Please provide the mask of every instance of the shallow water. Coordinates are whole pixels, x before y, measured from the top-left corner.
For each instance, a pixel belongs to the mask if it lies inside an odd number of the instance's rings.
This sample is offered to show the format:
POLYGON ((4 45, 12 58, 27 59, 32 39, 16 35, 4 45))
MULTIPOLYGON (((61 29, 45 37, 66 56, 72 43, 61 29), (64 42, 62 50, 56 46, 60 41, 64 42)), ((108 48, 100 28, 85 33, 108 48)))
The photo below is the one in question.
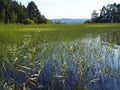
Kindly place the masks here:
MULTIPOLYGON (((26 87, 28 87, 32 90, 120 90, 120 84, 119 86, 120 80, 120 71, 119 73, 120 67, 120 55, 119 36, 119 32, 112 32, 108 33, 103 33, 96 35, 91 34, 87 34, 84 38, 80 39, 73 40, 68 42, 55 42, 39 43, 37 46, 37 52, 35 52, 34 59, 32 56, 33 53, 29 53, 26 51, 24 51, 28 53, 22 55, 28 55, 30 58, 31 56, 34 60, 29 63, 27 61, 28 58, 24 57, 25 61, 22 65, 27 67, 23 67, 16 66, 12 67, 12 69, 9 68, 5 73, 6 80, 9 78, 13 78, 12 82, 19 83, 21 86, 24 82, 26 85, 26 87), (31 80, 35 79, 35 81, 31 80), (16 70, 13 69, 16 68, 16 70)), ((2 75, 0 75, 0 80, 2 77, 2 75)), ((3 72, 1 71, 1 66, 0 68, 0 72, 3 72)))
MULTIPOLYGON (((76 40, 69 42, 61 42, 47 43, 43 43, 39 45, 39 48, 43 47, 47 47, 46 48, 47 53, 45 53, 45 60, 46 60, 44 65, 43 76, 39 76, 42 78, 45 78, 45 81, 41 79, 40 83, 41 82, 45 87, 47 87, 51 88, 52 84, 52 80, 54 82, 53 86, 56 87, 56 83, 58 83, 58 85, 57 90, 67 90, 112 90, 119 90, 120 88, 120 84, 119 86, 120 80, 120 75, 119 70, 120 64, 119 59, 120 61, 120 46, 115 43, 108 42, 110 41, 106 39, 103 40, 103 39, 102 35, 97 35, 99 36, 93 38, 92 35, 88 34, 85 39, 80 40, 76 40), (60 78, 59 76, 63 77, 65 78, 60 78), (46 82, 47 83, 42 83, 42 82, 46 82), (56 77, 52 77, 55 76, 56 74, 56 77)), ((53 89, 56 90, 56 89, 57 88, 53 89)))

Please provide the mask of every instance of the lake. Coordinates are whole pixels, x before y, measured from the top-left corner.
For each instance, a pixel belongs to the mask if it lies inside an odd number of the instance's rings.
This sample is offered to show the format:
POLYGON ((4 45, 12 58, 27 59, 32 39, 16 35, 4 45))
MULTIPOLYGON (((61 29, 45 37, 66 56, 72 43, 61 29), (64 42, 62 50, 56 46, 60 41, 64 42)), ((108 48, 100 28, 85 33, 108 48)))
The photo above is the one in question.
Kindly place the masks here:
POLYGON ((46 90, 49 88, 51 90, 120 90, 120 84, 119 86, 120 80, 120 71, 119 73, 120 67, 120 53, 119 38, 120 33, 118 32, 112 32, 108 33, 102 33, 97 35, 87 34, 84 38, 75 40, 68 42, 61 42, 43 43, 38 45, 38 50, 42 52, 37 53, 36 60, 40 60, 44 58, 44 62, 41 63, 45 63, 40 65, 42 69, 38 77, 39 80, 38 80, 41 85, 45 86, 46 90))
MULTIPOLYGON (((16 49, 16 46, 11 48, 7 48, 12 51, 10 52, 12 53, 10 59, 14 59, 16 64, 14 66, 14 64, 10 66, 5 66, 6 68, 4 75, 5 81, 8 82, 8 86, 11 87, 15 82, 16 84, 14 85, 16 90, 20 87, 20 88, 27 87, 31 90, 120 90, 120 71, 119 73, 120 67, 120 32, 114 31, 116 32, 111 32, 95 34, 86 34, 80 38, 75 39, 70 41, 50 42, 46 42, 38 43, 35 47, 29 48, 29 41, 24 42, 23 46, 19 47, 19 49, 16 49), (16 52, 20 52, 19 53, 20 56, 17 56, 16 52), (28 63, 28 59, 30 60, 28 63)), ((3 67, 0 67, 0 72, 2 72, 3 67)), ((0 75, 0 80, 2 77, 2 75, 0 75)))

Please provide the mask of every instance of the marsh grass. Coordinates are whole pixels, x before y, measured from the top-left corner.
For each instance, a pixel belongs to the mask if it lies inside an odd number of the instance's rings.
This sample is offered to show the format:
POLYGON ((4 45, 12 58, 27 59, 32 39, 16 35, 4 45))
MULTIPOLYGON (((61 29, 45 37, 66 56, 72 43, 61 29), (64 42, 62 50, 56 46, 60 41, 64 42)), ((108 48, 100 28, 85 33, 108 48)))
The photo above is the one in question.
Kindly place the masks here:
POLYGON ((106 25, 98 24, 91 24, 69 25, 59 25, 54 25, 1 25, 0 32, 0 44, 1 48, 0 57, 0 73, 1 71, 0 80, 1 80, 0 85, 0 89, 4 90, 5 89, 11 89, 15 90, 20 89, 25 89, 23 88, 29 89, 36 90, 34 89, 47 90, 79 90, 83 89, 88 90, 99 90, 100 87, 106 89, 108 88, 119 89, 120 87, 116 84, 120 82, 115 80, 120 76, 119 69, 119 65, 120 67, 119 61, 120 57, 119 52, 119 48, 115 49, 112 44, 107 45, 102 43, 104 38, 104 33, 100 37, 98 34, 105 32, 119 31, 119 24, 104 24, 106 25), (112 84, 114 86, 109 86, 112 84))

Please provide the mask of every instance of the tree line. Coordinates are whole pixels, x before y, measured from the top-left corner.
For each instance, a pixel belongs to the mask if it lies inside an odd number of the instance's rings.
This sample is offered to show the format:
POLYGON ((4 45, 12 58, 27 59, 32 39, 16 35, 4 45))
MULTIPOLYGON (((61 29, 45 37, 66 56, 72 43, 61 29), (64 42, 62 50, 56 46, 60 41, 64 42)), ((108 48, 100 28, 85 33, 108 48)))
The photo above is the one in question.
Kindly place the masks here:
POLYGON ((37 24, 41 24, 45 23, 45 24, 51 21, 49 20, 43 15, 42 16, 38 8, 37 9, 37 5, 32 1, 29 3, 28 3, 27 7, 26 7, 20 3, 16 2, 18 1, 12 0, 0 0, 0 22, 3 23, 14 23, 29 24, 35 23, 37 24))
POLYGON ((100 13, 99 13, 95 10, 93 11, 91 16, 91 20, 86 21, 87 24, 87 22, 98 23, 120 23, 120 4, 113 3, 115 4, 108 4, 107 6, 103 6, 101 10, 100 9, 100 13))

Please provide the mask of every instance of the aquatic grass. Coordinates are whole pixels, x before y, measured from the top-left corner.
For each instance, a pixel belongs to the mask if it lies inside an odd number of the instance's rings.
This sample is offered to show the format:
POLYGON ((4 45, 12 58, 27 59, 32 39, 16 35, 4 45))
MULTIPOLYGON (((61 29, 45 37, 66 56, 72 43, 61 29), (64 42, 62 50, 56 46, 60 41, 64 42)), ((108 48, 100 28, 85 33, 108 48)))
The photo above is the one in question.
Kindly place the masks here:
MULTIPOLYGON (((13 66, 15 65, 14 70, 13 70, 15 74, 16 70, 20 70, 19 73, 20 75, 28 73, 22 68, 19 67, 26 65, 25 61, 26 63, 27 61, 27 68, 31 68, 28 75, 27 76, 34 74, 38 74, 39 76, 38 78, 41 80, 42 78, 43 80, 38 82, 41 84, 39 85, 43 85, 43 87, 49 88, 54 87, 55 84, 52 84, 52 83, 54 79, 53 75, 60 75, 65 77, 65 81, 62 87, 66 90, 67 89, 69 88, 70 90, 73 89, 81 88, 83 89, 91 80, 95 78, 101 78, 97 75, 108 77, 112 75, 110 74, 115 70, 111 69, 111 64, 109 64, 109 57, 109 53, 111 56, 111 47, 104 46, 107 47, 102 50, 105 52, 103 53, 107 53, 107 54, 106 58, 103 59, 99 59, 100 60, 102 60, 103 63, 99 63, 99 62, 98 59, 99 57, 98 56, 100 53, 100 51, 97 51, 98 48, 102 46, 103 46, 100 42, 95 42, 101 37, 99 37, 95 39, 88 39, 90 41, 89 44, 85 42, 88 42, 86 38, 86 40, 81 41, 77 40, 69 43, 63 42, 65 43, 60 43, 56 42, 51 44, 52 43, 46 43, 38 44, 38 50, 40 51, 35 52, 33 49, 33 52, 38 53, 42 53, 42 55, 38 54, 39 59, 37 58, 36 57, 37 54, 31 58, 32 57, 28 55, 28 53, 34 55, 32 53, 30 49, 30 53, 29 53, 30 43, 29 39, 23 42, 24 43, 22 48, 20 48, 20 49, 22 53, 18 54, 18 56, 13 52, 17 52, 20 50, 16 51, 17 47, 13 46, 15 47, 12 46, 10 50, 12 50, 10 54, 12 53, 13 59, 11 60, 15 60, 15 61, 11 63, 14 63, 13 66), (42 60, 41 63, 43 63, 43 65, 44 66, 40 67, 40 64, 34 62, 37 60, 38 63, 40 59, 45 59, 44 64, 42 60), (60 68, 62 68, 66 71, 61 71, 63 70, 60 68), (90 44, 92 48, 89 47, 90 44), (92 56, 88 56, 91 54, 92 54, 92 56), (104 49, 106 49, 106 51, 104 51, 104 49), (24 54, 23 56, 20 54, 24 54), (89 76, 90 74, 91 72, 91 76, 89 76), (58 45, 57 46, 57 47, 54 46, 58 45), (18 62, 16 62, 17 59, 18 62), (61 62, 58 61, 61 60, 61 62), (101 72, 101 73, 98 72, 102 71, 101 72), (93 46, 96 45, 98 46, 93 46), (38 69, 37 67, 38 64, 38 69), (59 56, 60 54, 60 58, 59 56), (102 68, 101 66, 102 64, 102 68), (22 69, 22 73, 21 71, 22 69), (72 79, 72 83, 71 81, 72 79)), ((18 78, 18 80, 13 77, 18 83, 20 78, 18 78)), ((37 86, 33 88, 38 88, 37 84, 35 83, 33 83, 37 86)), ((104 54, 102 53, 101 53, 102 55, 104 54)), ((24 81, 21 82, 24 83, 24 81)), ((24 77, 23 75, 23 77, 22 80, 24 77)))
MULTIPOLYGON (((35 89, 44 89, 55 90, 59 90, 63 89, 64 90, 79 90, 84 89, 95 90, 101 88, 105 89, 110 88, 119 89, 120 87, 115 83, 119 83, 119 79, 117 82, 115 78, 119 78, 120 73, 119 72, 119 66, 120 66, 119 62, 120 58, 119 51, 119 46, 110 43, 116 39, 111 40, 107 40, 109 35, 101 33, 104 32, 114 31, 112 29, 118 31, 119 24, 113 24, 99 25, 94 27, 94 24, 67 25, 59 25, 55 24, 55 25, 18 25, 1 25, 1 31, 0 35, 1 39, 0 45, 1 45, 0 63, 2 67, 0 67, 0 72, 2 72, 2 76, 0 75, 1 82, 0 85, 0 89, 7 89, 4 87, 15 89, 26 88, 34 90, 35 89), (115 85, 112 88, 111 84, 115 85), (91 25, 93 27, 87 27, 91 25)), ((114 33, 110 35, 115 35, 114 33)))

